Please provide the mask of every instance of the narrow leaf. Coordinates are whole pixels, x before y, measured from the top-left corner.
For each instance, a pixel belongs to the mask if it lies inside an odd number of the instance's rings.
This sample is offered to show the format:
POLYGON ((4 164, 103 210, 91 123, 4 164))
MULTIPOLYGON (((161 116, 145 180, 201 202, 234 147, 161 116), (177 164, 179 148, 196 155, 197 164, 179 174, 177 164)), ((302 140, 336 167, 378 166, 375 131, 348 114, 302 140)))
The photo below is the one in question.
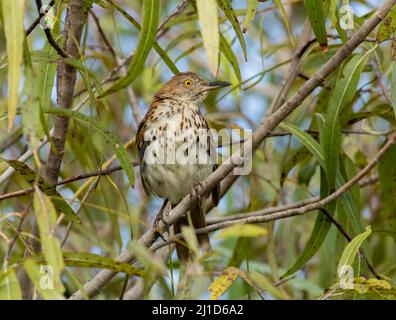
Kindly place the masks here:
POLYGON ((225 239, 239 237, 259 237, 266 236, 268 233, 267 229, 263 227, 251 224, 236 224, 234 225, 226 228, 220 231, 216 237, 218 238, 216 239, 225 239))
POLYGON ((81 223, 79 218, 69 205, 56 190, 55 187, 41 177, 36 177, 37 174, 28 166, 22 162, 15 160, 10 160, 2 159, 10 166, 16 170, 24 179, 24 180, 33 187, 37 179, 38 188, 42 191, 48 196, 50 197, 56 209, 62 212, 70 219, 77 223, 81 223))
MULTIPOLYGON (((306 262, 310 260, 317 252, 321 246, 327 235, 331 225, 329 218, 323 214, 319 214, 316 219, 314 228, 306 245, 293 265, 281 278, 284 278, 292 274, 304 266, 306 262)), ((325 197, 329 193, 328 184, 326 180, 327 175, 325 173, 326 168, 324 160, 323 149, 311 136, 296 126, 291 124, 281 123, 280 126, 284 129, 292 133, 315 157, 321 167, 321 197, 325 197)), ((362 228, 360 220, 360 214, 357 209, 356 205, 350 191, 346 191, 341 197, 341 203, 344 207, 347 215, 350 220, 355 231, 361 232, 362 228)), ((345 180, 340 172, 338 170, 336 178, 336 187, 339 188, 345 183, 345 180)), ((328 210, 331 215, 335 211, 336 202, 334 201, 328 205, 328 210)))
POLYGON ((239 274, 239 270, 237 268, 233 267, 227 267, 226 269, 222 271, 218 277, 212 282, 208 289, 210 293, 210 300, 216 300, 225 293, 232 284, 237 278, 239 274))
POLYGON ((217 9, 216 0, 197 0, 196 3, 200 26, 201 34, 202 34, 203 44, 208 60, 209 69, 214 77, 217 75, 219 62, 219 31, 218 14, 217 9))
POLYGON ((304 5, 306 9, 307 15, 311 25, 314 33, 320 45, 325 52, 328 50, 328 46, 326 29, 325 22, 326 21, 324 9, 324 0, 304 0, 304 5))
POLYGON ((326 167, 330 189, 334 188, 339 160, 339 155, 341 143, 341 127, 339 119, 341 113, 345 106, 351 102, 356 92, 359 82, 361 74, 370 54, 374 49, 375 47, 363 55, 357 55, 350 60, 343 71, 344 77, 338 81, 329 102, 328 110, 326 114, 323 135, 323 145, 326 167))
POLYGON ((51 270, 42 265, 39 265, 30 258, 23 262, 24 268, 28 275, 34 286, 38 291, 42 298, 46 300, 63 300, 65 299, 62 293, 53 285, 52 278, 51 270))
POLYGON ((387 228, 391 229, 396 231, 396 165, 395 167, 396 159, 396 147, 394 144, 380 160, 378 166, 379 177, 381 194, 381 201, 384 208, 385 214, 384 216, 387 228))
POLYGON ((2 0, 2 7, 4 30, 6 41, 8 61, 8 126, 10 129, 13 125, 16 114, 16 111, 18 103, 18 92, 20 79, 23 54, 24 28, 23 24, 24 18, 24 12, 25 0, 2 0))
MULTIPOLYGON (((179 73, 179 71, 177 67, 173 62, 166 52, 158 43, 158 42, 154 41, 153 46, 154 49, 173 73, 175 74, 179 73)), ((121 13, 138 31, 141 31, 141 27, 139 23, 122 8, 111 0, 105 0, 109 3, 121 13)))
POLYGON ((0 300, 21 300, 22 298, 22 294, 20 286, 14 270, 10 269, 4 272, 0 272, 0 300))
POLYGON ((57 221, 56 211, 49 197, 40 191, 39 191, 34 194, 34 210, 39 229, 40 240, 46 262, 50 268, 51 274, 51 280, 53 281, 53 285, 59 292, 63 292, 64 288, 61 281, 61 273, 64 267, 63 259, 61 250, 60 241, 53 233, 53 229, 57 221))
POLYGON ((396 7, 394 6, 381 23, 378 29, 377 35, 376 36, 377 42, 380 43, 391 38, 395 34, 396 30, 396 7))
POLYGON ((392 105, 393 111, 396 118, 396 63, 394 63, 392 68, 391 83, 391 89, 392 105))
POLYGON ((366 231, 360 234, 355 237, 348 243, 343 252, 338 264, 337 270, 338 276, 341 276, 345 271, 345 267, 351 267, 356 256, 361 246, 371 233, 372 231, 370 226, 366 227, 366 231))
POLYGON ((111 145, 120 164, 129 181, 130 185, 133 186, 135 177, 134 176, 134 168, 127 152, 123 145, 119 143, 118 138, 112 133, 108 130, 104 128, 99 124, 93 121, 88 117, 78 112, 67 110, 66 109, 51 108, 43 111, 45 112, 63 116, 71 118, 77 121, 83 125, 87 127, 92 128, 97 132, 111 145))
POLYGON ((220 46, 221 50, 225 57, 231 65, 233 68, 236 76, 239 81, 241 81, 241 72, 240 70, 238 61, 236 56, 232 50, 231 46, 230 45, 222 34, 220 32, 220 46))
MULTIPOLYGON (((142 270, 138 269, 134 267, 129 264, 120 262, 110 258, 98 255, 92 253, 70 252, 63 252, 64 264, 68 266, 75 267, 97 268, 102 269, 107 269, 112 270, 116 272, 123 272, 130 275, 142 275, 142 270)), ((31 258, 36 262, 42 262, 44 257, 39 255, 31 258)))
POLYGON ((247 50, 245 41, 242 30, 237 17, 231 5, 231 1, 229 0, 217 0, 217 2, 219 6, 225 14, 228 19, 230 22, 235 32, 241 46, 244 56, 245 60, 247 60, 247 50))
POLYGON ((256 0, 247 0, 247 6, 245 18, 243 25, 243 32, 246 33, 255 16, 257 11, 258 1, 256 0))
POLYGON ((293 48, 296 46, 296 41, 292 31, 292 29, 290 25, 289 18, 283 4, 281 0, 273 0, 275 5, 278 9, 280 13, 284 24, 286 29, 293 48))
POLYGON ((127 75, 119 80, 112 86, 102 94, 99 97, 101 98, 125 88, 133 82, 141 72, 144 67, 146 61, 149 53, 155 41, 159 19, 160 11, 160 2, 157 0, 145 0, 143 3, 143 14, 141 31, 139 40, 136 51, 128 68, 127 75))

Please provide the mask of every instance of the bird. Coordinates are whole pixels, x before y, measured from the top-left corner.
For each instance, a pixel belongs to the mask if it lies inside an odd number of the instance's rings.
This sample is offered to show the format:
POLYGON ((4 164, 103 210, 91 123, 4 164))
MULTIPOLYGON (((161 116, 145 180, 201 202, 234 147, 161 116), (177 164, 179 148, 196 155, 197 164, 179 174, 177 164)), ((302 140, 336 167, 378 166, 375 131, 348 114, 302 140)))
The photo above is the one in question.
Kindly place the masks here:
MULTIPOLYGON (((142 185, 147 194, 152 194, 165 199, 163 206, 155 220, 156 223, 163 218, 162 216, 169 201, 173 209, 187 194, 193 195, 194 189, 198 196, 197 189, 201 182, 217 168, 217 155, 212 136, 208 123, 200 110, 200 104, 211 91, 229 86, 229 82, 214 81, 210 82, 203 79, 193 72, 181 72, 172 77, 169 81, 165 83, 154 97, 144 118, 139 125, 136 137, 136 143, 138 154, 142 185)), ((192 207, 187 215, 183 217, 174 224, 174 234, 181 233, 183 225, 189 225, 189 217, 194 229, 206 227, 205 215, 201 207, 201 200, 199 196, 197 204, 192 207)), ((192 252, 181 241, 176 243, 176 250, 178 258, 182 261, 187 261, 193 258, 192 252)), ((197 238, 199 246, 206 252, 211 250, 208 234, 199 234, 197 238)), ((219 201, 219 183, 211 190, 212 201, 216 206, 219 201)))

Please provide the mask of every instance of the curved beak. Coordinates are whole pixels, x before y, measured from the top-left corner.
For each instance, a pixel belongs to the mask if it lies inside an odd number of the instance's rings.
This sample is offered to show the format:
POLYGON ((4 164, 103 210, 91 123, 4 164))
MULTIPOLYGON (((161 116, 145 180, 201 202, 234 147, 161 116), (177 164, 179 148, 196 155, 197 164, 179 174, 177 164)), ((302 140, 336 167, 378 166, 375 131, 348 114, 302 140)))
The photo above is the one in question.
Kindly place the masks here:
POLYGON ((204 86, 203 90, 201 90, 201 92, 210 91, 221 88, 226 87, 232 84, 229 82, 213 81, 214 82, 209 82, 205 85, 204 86))

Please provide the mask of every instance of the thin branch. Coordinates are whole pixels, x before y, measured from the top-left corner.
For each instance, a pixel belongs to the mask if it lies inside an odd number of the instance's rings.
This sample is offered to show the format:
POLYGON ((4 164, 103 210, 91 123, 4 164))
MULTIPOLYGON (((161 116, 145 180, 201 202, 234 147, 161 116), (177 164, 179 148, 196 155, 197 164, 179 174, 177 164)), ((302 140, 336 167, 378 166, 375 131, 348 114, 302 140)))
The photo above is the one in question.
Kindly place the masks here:
POLYGON ((205 228, 197 229, 197 234, 211 232, 231 226, 235 224, 260 223, 282 219, 293 216, 300 215, 313 211, 325 208, 330 203, 338 198, 350 189, 356 184, 369 172, 376 166, 379 160, 389 149, 396 141, 396 134, 392 134, 386 144, 382 147, 371 161, 360 171, 356 175, 337 190, 325 198, 315 201, 309 201, 309 203, 302 206, 268 214, 267 209, 262 210, 263 215, 254 214, 256 215, 243 218, 215 223, 205 228))
POLYGON ((89 12, 93 19, 97 27, 99 33, 108 50, 109 50, 115 62, 116 60, 117 62, 117 57, 116 53, 114 49, 103 30, 99 21, 99 19, 93 11, 94 10, 89 10, 89 12))
MULTIPOLYGON (((298 215, 302 215, 314 211, 319 210, 324 213, 337 228, 344 237, 350 242, 352 239, 341 225, 326 211, 325 207, 332 202, 341 196, 355 185, 376 166, 383 155, 390 149, 392 145, 396 143, 396 134, 392 134, 386 144, 382 147, 371 161, 360 171, 352 178, 332 194, 322 199, 317 197, 287 205, 275 208, 267 208, 254 212, 226 217, 219 222, 212 221, 208 221, 208 226, 194 231, 196 235, 209 233, 238 224, 250 224, 265 223, 298 215)), ((153 251, 157 250, 172 243, 182 240, 182 233, 170 236, 167 241, 155 245, 150 248, 153 251)), ((367 258, 362 250, 359 251, 361 255, 367 264, 371 272, 379 279, 379 276, 367 258)))
MULTIPOLYGON (((66 58, 70 57, 58 44, 53 37, 49 28, 48 27, 44 27, 43 29, 44 31, 48 41, 52 47, 56 50, 58 54, 64 58, 66 58)), ((36 1, 37 10, 40 18, 41 11, 42 6, 43 8, 42 1, 40 0, 36 0, 36 1)))
MULTIPOLYGON (((254 151, 259 147, 262 142, 275 128, 284 119, 302 103, 308 95, 326 79, 368 36, 374 29, 384 18, 396 2, 396 0, 389 0, 370 17, 366 20, 363 25, 338 51, 331 59, 286 102, 269 117, 263 123, 255 132, 251 138, 244 144, 244 150, 249 150, 251 142, 254 151)), ((245 153, 242 157, 238 151, 232 155, 227 164, 222 165, 201 183, 202 185, 193 196, 188 195, 174 208, 173 208, 168 216, 164 218, 164 223, 160 222, 158 226, 161 232, 165 232, 169 226, 173 224, 185 214, 193 204, 197 202, 199 196, 203 196, 212 190, 217 184, 231 173, 237 164, 243 163, 251 154, 245 153)), ((92 279, 85 284, 82 290, 78 290, 69 299, 84 299, 83 290, 90 298, 98 293, 104 285, 110 281, 117 273, 110 270, 102 270, 92 279)), ((156 240, 158 236, 157 230, 152 227, 139 239, 140 243, 150 248, 156 240)), ((124 251, 116 260, 128 263, 134 259, 134 254, 129 251, 124 251)), ((259 217, 252 217, 252 222, 259 217)), ((212 228, 217 225, 212 225, 207 228, 212 228)), ((320 205, 325 200, 321 200, 320 205)))
POLYGON ((389 105, 392 105, 392 99, 391 95, 385 85, 383 81, 383 76, 380 70, 380 66, 375 56, 373 56, 372 61, 373 70, 375 75, 377 79, 378 84, 380 87, 385 98, 389 105))
POLYGON ((287 76, 282 87, 279 94, 270 108, 268 113, 271 114, 284 104, 295 80, 297 79, 301 65, 301 58, 311 45, 316 42, 310 39, 312 29, 308 19, 304 23, 304 29, 302 33, 301 40, 292 59, 291 64, 287 72, 288 78, 287 76))
MULTIPOLYGON (((92 177, 108 175, 114 172, 122 170, 122 166, 116 166, 114 167, 96 171, 90 173, 82 174, 62 180, 55 183, 55 186, 58 186, 68 184, 74 182, 92 177)), ((1 195, 0 196, 0 201, 3 200, 16 197, 21 196, 27 195, 33 192, 34 192, 34 188, 29 188, 21 190, 20 190, 1 195)), ((132 165, 134 166, 138 166, 137 162, 133 162, 132 165)))
MULTIPOLYGON (((321 199, 318 197, 313 197, 311 198, 285 205, 274 207, 265 208, 260 210, 245 213, 241 213, 220 217, 216 217, 207 219, 207 225, 210 225, 222 222, 243 219, 249 217, 261 216, 273 213, 281 212, 287 210, 301 207, 310 204, 315 203, 321 199)), ((378 175, 374 175, 363 180, 359 181, 358 185, 362 188, 377 182, 379 178, 378 175)))
MULTIPOLYGON (((25 35, 26 37, 30 35, 30 34, 40 23, 41 19, 45 16, 48 11, 43 11, 42 12, 40 8, 39 11, 39 15, 34 21, 28 28, 25 33, 25 35)), ((50 8, 54 6, 55 2, 55 0, 51 0, 47 8, 50 8)), ((41 6, 39 7, 41 8, 41 6)))
POLYGON ((163 36, 169 29, 166 25, 169 21, 182 14, 185 9, 187 8, 189 0, 182 0, 180 4, 176 7, 174 12, 165 18, 158 28, 157 33, 157 40, 163 36))

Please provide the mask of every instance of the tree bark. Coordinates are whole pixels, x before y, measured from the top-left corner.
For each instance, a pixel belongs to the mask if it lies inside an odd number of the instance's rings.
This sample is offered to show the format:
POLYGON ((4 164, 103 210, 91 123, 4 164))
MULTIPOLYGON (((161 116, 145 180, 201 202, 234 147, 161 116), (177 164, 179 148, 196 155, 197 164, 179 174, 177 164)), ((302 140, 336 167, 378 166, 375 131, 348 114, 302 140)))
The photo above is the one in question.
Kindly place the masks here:
MULTIPOLYGON (((88 8, 83 0, 70 0, 66 15, 66 21, 64 29, 64 44, 63 49, 70 57, 79 58, 79 45, 83 28, 87 19, 88 8)), ((57 117, 55 120, 54 130, 51 138, 52 142, 45 169, 45 176, 48 182, 52 184, 56 184, 58 179, 64 153, 64 149, 68 127, 69 118, 63 117, 57 117)), ((77 76, 77 72, 75 68, 67 64, 61 59, 58 64, 57 69, 57 101, 60 108, 70 109, 72 107, 74 91, 77 76)), ((23 299, 32 299, 33 293, 33 286, 24 269, 21 269, 19 275, 20 282, 23 294, 23 299)), ((38 241, 33 241, 32 246, 34 252, 39 253, 42 247, 38 241)), ((39 235, 39 230, 35 221, 32 228, 32 234, 37 238, 39 235)))

